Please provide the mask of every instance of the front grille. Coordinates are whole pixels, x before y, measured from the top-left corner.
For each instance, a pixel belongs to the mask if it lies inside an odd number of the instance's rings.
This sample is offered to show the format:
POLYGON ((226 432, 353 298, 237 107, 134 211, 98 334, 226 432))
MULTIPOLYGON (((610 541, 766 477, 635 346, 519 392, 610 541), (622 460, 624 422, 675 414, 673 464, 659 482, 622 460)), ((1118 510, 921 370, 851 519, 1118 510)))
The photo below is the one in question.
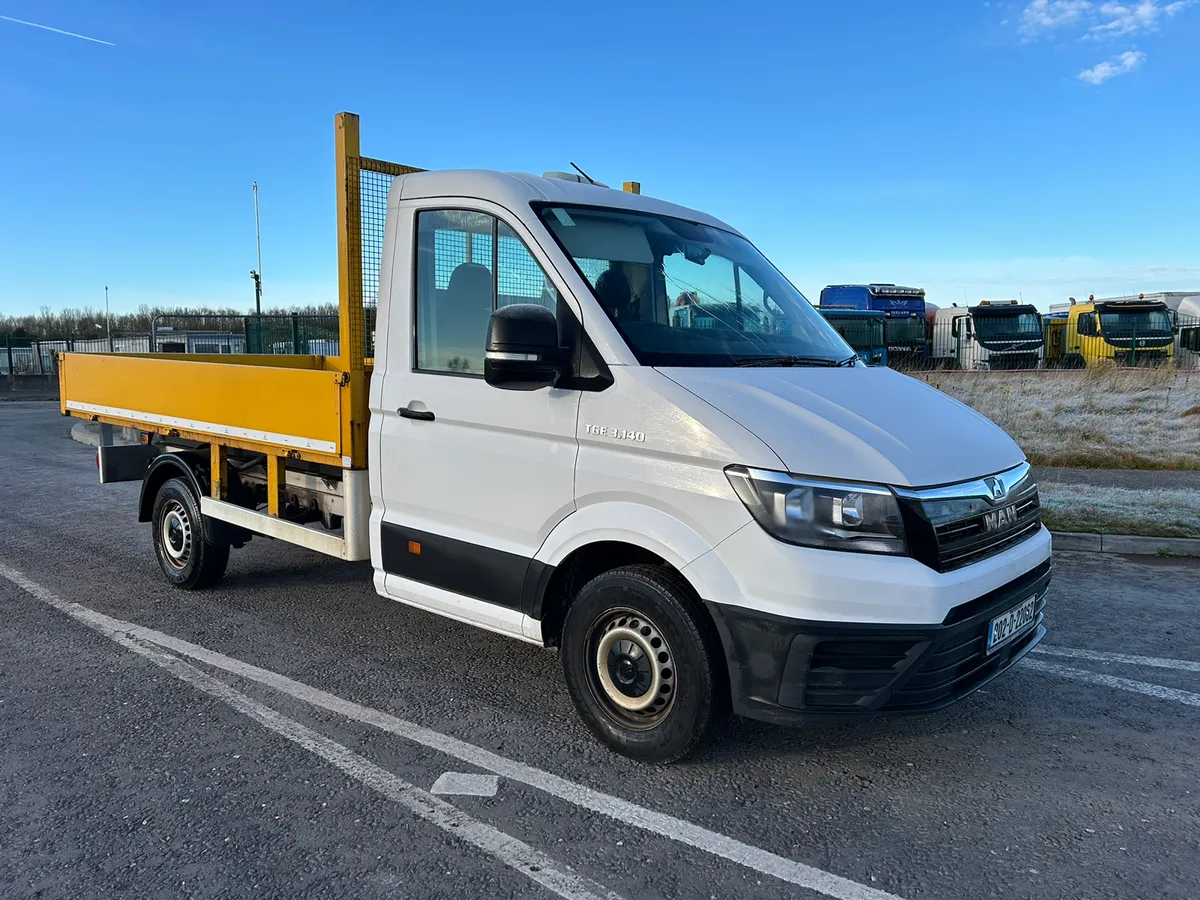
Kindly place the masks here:
POLYGON ((1144 350, 1138 349, 1136 354, 1128 350, 1114 351, 1114 359, 1117 364, 1123 366, 1159 365, 1167 361, 1168 355, 1167 350, 1144 350))
POLYGON ((990 369, 994 371, 1009 370, 1020 370, 1037 369, 1041 359, 1040 354, 1035 352, 1027 353, 1002 353, 990 355, 988 360, 990 369))
POLYGON ((1041 506, 1036 484, 1032 480, 1027 463, 1015 469, 986 479, 934 489, 910 490, 896 488, 911 554, 919 561, 940 572, 952 571, 995 555, 1038 534, 1041 527, 1041 506), (1001 482, 1006 490, 999 499, 993 499, 989 483, 1001 482), (995 520, 998 515, 1005 517, 1002 525, 995 520))
POLYGON ((985 514, 939 526, 934 529, 938 548, 938 571, 950 571, 994 555, 1034 535, 1040 530, 1041 520, 1040 501, 1035 487, 1033 492, 1018 500, 1014 505, 1016 513, 1015 523, 1008 528, 990 532, 985 530, 985 514))
POLYGON ((987 654, 987 639, 990 617, 980 618, 973 626, 948 632, 923 660, 918 670, 893 692, 883 709, 897 712, 934 706, 968 692, 1006 665, 1035 639, 1044 617, 1046 595, 1044 591, 1038 601, 1034 623, 1025 634, 991 654, 987 654))

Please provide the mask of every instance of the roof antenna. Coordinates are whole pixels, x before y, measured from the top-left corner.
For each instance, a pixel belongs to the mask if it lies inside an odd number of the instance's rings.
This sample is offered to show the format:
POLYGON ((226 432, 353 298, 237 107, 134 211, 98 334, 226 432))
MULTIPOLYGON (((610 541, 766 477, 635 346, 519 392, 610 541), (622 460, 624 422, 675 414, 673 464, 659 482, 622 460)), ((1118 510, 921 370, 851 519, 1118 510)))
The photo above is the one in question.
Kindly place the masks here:
POLYGON ((578 166, 574 162, 570 162, 570 165, 591 184, 595 185, 596 183, 591 177, 578 166))

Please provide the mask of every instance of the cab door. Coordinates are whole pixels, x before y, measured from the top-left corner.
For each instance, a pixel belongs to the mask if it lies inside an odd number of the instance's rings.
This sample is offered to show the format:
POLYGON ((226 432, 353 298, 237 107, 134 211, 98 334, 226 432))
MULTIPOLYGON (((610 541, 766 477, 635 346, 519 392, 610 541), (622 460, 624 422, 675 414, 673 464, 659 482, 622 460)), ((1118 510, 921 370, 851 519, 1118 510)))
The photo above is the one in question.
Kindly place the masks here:
POLYGON ((531 560, 552 528, 574 510, 574 472, 578 446, 576 435, 580 393, 573 390, 514 391, 492 387, 483 380, 486 335, 492 310, 513 303, 539 303, 562 315, 578 314, 560 293, 531 237, 508 223, 501 209, 480 201, 464 201, 450 206, 401 208, 409 227, 398 230, 387 330, 388 362, 382 386, 373 397, 373 426, 377 431, 380 511, 372 519, 375 567, 386 595, 491 629, 533 639, 540 633, 523 606, 526 579, 537 576, 531 560))

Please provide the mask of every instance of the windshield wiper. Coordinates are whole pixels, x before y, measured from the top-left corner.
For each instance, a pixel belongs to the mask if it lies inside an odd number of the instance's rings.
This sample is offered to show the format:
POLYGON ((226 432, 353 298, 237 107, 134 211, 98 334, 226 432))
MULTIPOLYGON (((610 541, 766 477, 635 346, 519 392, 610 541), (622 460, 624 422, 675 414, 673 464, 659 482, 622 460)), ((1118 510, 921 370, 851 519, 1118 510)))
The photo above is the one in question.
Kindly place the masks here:
MULTIPOLYGON (((734 359, 734 365, 738 367, 767 367, 771 366, 794 367, 834 367, 845 365, 847 361, 838 361, 820 357, 789 355, 775 356, 742 357, 734 359)), ((857 359, 856 355, 850 359, 857 359)))

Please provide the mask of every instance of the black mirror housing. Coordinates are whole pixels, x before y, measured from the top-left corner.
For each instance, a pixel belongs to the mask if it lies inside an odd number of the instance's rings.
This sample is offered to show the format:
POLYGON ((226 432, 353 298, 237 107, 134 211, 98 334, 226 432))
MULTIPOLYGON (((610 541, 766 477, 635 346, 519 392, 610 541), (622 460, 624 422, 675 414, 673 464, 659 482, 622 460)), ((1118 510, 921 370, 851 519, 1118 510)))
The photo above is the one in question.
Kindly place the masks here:
POLYGON ((537 304, 513 304, 501 308, 492 313, 489 322, 484 369, 485 382, 495 387, 511 390, 536 390, 554 385, 561 373, 564 354, 559 346, 557 321, 553 312, 537 304))

